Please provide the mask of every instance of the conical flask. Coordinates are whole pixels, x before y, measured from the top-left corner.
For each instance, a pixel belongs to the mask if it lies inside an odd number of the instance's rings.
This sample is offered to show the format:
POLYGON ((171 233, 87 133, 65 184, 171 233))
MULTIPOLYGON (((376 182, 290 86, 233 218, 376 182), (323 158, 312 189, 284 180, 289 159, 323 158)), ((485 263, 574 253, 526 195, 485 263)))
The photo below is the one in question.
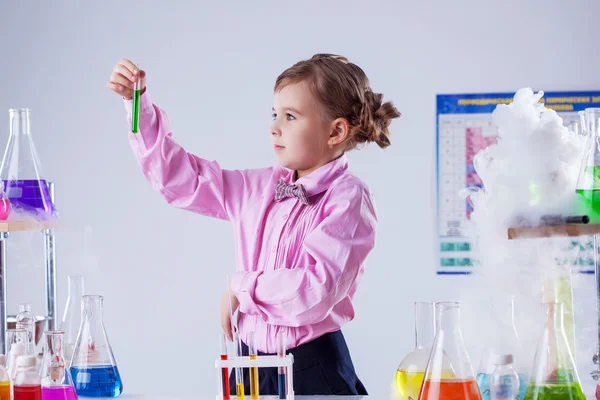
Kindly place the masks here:
POLYGON ((103 322, 103 297, 98 295, 84 295, 81 299, 81 315, 82 323, 79 331, 70 366, 71 373, 77 394, 86 397, 117 397, 122 393, 123 387, 119 372, 108 339, 103 322))
POLYGON ((431 350, 435 333, 435 303, 431 302, 414 302, 415 332, 415 348, 403 358, 398 367, 396 373, 396 387, 402 399, 407 400, 416 400, 418 396, 423 382, 425 371, 431 350))
POLYGON ((530 381, 527 387, 525 400, 585 400, 571 350, 570 350, 564 327, 564 312, 562 303, 549 302, 544 304, 546 311, 546 318, 544 330, 537 347, 530 381))
POLYGON ((419 395, 419 400, 481 400, 481 396, 464 343, 460 326, 460 304, 455 302, 436 303, 437 322, 438 326, 425 373, 425 379, 419 395), (452 377, 444 377, 446 367, 448 360, 453 372, 452 377))
POLYGON ((64 332, 60 331, 45 331, 44 336, 45 350, 40 371, 40 375, 42 380, 42 398, 49 400, 76 400, 77 396, 75 390, 67 364, 65 361, 63 350, 63 342, 64 332))
POLYGON ((84 293, 84 277, 80 275, 76 275, 72 276, 68 276, 68 295, 63 315, 60 326, 60 328, 64 333, 64 347, 65 359, 70 361, 72 356, 81 322, 81 299, 84 293))
POLYGON ((11 204, 13 213, 10 218, 15 219, 29 218, 33 217, 39 220, 48 220, 54 216, 55 210, 50 194, 48 183, 41 174, 39 158, 30 131, 30 109, 10 109, 9 113, 10 117, 10 134, 0 169, 0 177, 3 183, 3 188, 11 204))
POLYGON ((497 366, 496 363, 498 358, 503 355, 508 354, 513 355, 513 362, 514 368, 518 375, 520 383, 519 398, 523 400, 528 380, 528 373, 524 361, 519 359, 519 356, 523 354, 518 334, 515 325, 514 300, 511 296, 509 300, 504 299, 490 300, 489 307, 489 316, 491 319, 491 324, 490 328, 494 333, 492 342, 488 343, 480 362, 477 375, 477 383, 481 393, 483 400, 490 400, 490 388, 491 378, 497 366))
POLYGON ((585 138, 585 148, 578 178, 576 189, 577 198, 575 208, 575 215, 588 215, 590 219, 590 223, 600 223, 600 142, 599 138, 600 130, 600 125, 598 121, 600 117, 600 108, 589 108, 579 113, 582 134, 585 138))

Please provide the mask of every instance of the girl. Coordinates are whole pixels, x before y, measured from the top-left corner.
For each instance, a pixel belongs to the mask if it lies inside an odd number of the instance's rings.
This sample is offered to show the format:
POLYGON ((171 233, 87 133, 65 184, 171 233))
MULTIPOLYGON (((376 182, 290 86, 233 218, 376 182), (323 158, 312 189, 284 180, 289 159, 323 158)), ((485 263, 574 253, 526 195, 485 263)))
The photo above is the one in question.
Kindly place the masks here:
MULTIPOLYGON (((390 144, 388 126, 400 114, 390 102, 382 103, 382 95, 371 91, 368 79, 361 68, 338 55, 318 54, 289 68, 277 78, 274 89, 273 122, 270 132, 278 166, 255 170, 224 170, 215 162, 207 161, 187 152, 173 140, 167 114, 153 103, 145 87, 146 74, 128 60, 121 60, 113 70, 108 87, 124 98, 130 122, 133 81, 141 76, 143 93, 140 102, 139 134, 128 134, 131 146, 146 178, 169 204, 201 214, 232 221, 235 236, 237 268, 230 282, 231 300, 226 292, 221 305, 222 327, 232 340, 228 302, 239 311, 239 333, 246 342, 248 332, 254 331, 259 354, 275 354, 277 334, 284 335, 289 353, 294 355, 294 392, 298 395, 366 395, 367 391, 356 375, 341 329, 354 315, 352 300, 363 272, 363 262, 374 246, 376 221, 376 213, 371 193, 365 184, 348 170, 347 152, 360 144, 375 142, 383 149, 390 144)), ((277 368, 260 370, 260 395, 277 395, 277 368)))

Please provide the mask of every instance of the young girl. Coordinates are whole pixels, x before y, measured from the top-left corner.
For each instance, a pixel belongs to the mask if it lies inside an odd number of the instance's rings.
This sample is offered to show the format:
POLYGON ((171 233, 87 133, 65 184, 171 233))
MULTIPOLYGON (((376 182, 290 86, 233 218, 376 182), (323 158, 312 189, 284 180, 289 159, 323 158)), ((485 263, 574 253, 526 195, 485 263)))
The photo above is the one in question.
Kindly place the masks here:
MULTIPOLYGON (((239 311, 239 333, 246 344, 248 332, 254 331, 259 354, 276 354, 277 334, 284 335, 289 353, 294 355, 294 392, 298 395, 367 395, 366 389, 356 375, 341 329, 343 325, 354 318, 352 300, 363 272, 363 262, 374 246, 376 221, 376 213, 371 193, 366 185, 348 170, 347 152, 360 144, 375 142, 383 149, 390 144, 388 126, 400 114, 390 102, 382 103, 382 95, 371 91, 368 79, 361 68, 340 56, 318 53, 310 59, 299 62, 283 72, 276 80, 274 91, 273 120, 270 132, 278 166, 254 170, 224 170, 215 162, 207 161, 187 152, 173 140, 167 114, 154 104, 145 88, 145 73, 128 60, 117 62, 107 86, 124 98, 130 122, 133 81, 141 76, 143 92, 140 103, 139 134, 128 134, 131 146, 145 176, 156 190, 173 206, 232 222, 236 241, 237 267, 230 283, 231 299, 225 294, 221 306, 223 328, 231 340, 228 302, 239 311)), ((277 368, 260 370, 260 395, 277 395, 277 368)))

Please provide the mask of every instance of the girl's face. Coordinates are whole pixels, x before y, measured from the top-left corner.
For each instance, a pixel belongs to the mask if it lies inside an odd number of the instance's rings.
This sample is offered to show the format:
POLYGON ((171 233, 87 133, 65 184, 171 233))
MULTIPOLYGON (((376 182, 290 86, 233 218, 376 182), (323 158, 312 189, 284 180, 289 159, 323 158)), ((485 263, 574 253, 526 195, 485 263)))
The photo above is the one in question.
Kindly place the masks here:
POLYGON ((306 175, 333 160, 339 151, 336 147, 337 142, 333 122, 326 119, 319 110, 319 105, 312 97, 306 83, 301 82, 286 85, 274 94, 273 123, 271 127, 271 135, 275 153, 279 164, 288 169, 296 170, 298 178, 306 175))

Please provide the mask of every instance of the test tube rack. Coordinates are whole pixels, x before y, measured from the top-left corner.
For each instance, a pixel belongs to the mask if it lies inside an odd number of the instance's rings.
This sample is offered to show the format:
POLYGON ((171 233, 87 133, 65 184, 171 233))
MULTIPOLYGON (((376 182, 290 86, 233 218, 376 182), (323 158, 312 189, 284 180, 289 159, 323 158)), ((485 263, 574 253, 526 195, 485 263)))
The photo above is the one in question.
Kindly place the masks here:
POLYGON ((596 381, 600 379, 600 261, 599 257, 600 243, 600 224, 565 224, 563 225, 531 227, 517 227, 509 228, 507 232, 508 240, 525 239, 546 238, 560 236, 578 237, 579 236, 593 236, 594 250, 595 275, 596 293, 596 308, 598 332, 597 331, 598 347, 594 353, 591 360, 595 366, 590 375, 596 381))
MULTIPOLYGON (((287 391, 286 399, 290 400, 294 400, 293 381, 293 354, 286 354, 286 357, 281 357, 274 355, 257 356, 256 359, 251 360, 248 356, 241 356, 225 360, 217 359, 215 361, 215 365, 217 376, 217 392, 219 393, 216 397, 217 400, 223 400, 223 389, 221 386, 222 368, 229 368, 231 372, 236 368, 245 368, 256 367, 260 368, 271 367, 286 367, 287 391)), ((277 396, 266 396, 260 395, 260 399, 273 399, 280 398, 277 396)), ((250 395, 244 397, 250 399, 250 395)), ((231 399, 235 399, 235 397, 231 395, 231 399)))

